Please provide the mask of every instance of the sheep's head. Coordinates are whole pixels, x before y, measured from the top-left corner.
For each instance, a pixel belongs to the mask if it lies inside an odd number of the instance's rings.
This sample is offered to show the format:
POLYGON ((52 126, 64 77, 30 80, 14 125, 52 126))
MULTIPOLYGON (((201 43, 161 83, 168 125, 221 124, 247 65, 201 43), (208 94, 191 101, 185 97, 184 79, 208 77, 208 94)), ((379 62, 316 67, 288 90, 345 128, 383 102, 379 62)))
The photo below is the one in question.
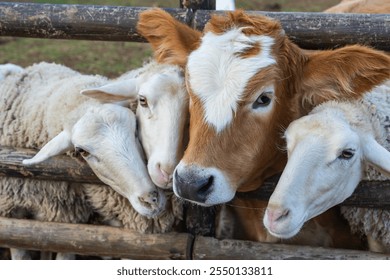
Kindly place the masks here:
POLYGON ((81 93, 85 95, 107 101, 117 101, 138 98, 137 113, 139 137, 147 158, 147 167, 152 181, 159 187, 164 188, 168 188, 172 187, 172 175, 175 168, 183 154, 187 138, 188 128, 188 97, 185 88, 183 71, 179 66, 164 64, 152 63, 154 64, 136 78, 121 80, 97 88, 85 90, 81 93))
POLYGON ((184 78, 182 71, 179 67, 166 65, 162 70, 150 76, 140 77, 141 82, 138 93, 139 97, 139 101, 137 109, 137 118, 139 125, 139 136, 147 158, 148 163, 147 165, 149 173, 154 183, 158 186, 164 188, 171 188, 173 171, 183 155, 188 133, 188 97, 185 89, 184 78))
POLYGON ((135 116, 129 109, 113 104, 104 104, 104 105, 93 107, 89 107, 86 112, 77 122, 73 127, 71 131, 64 130, 44 146, 35 157, 29 160, 24 160, 23 164, 29 165, 36 164, 51 157, 73 149, 79 152, 99 178, 105 183, 110 186, 116 191, 128 199, 136 211, 145 216, 152 217, 158 215, 165 207, 166 199, 162 191, 157 188, 151 181, 146 169, 143 157, 143 153, 136 137, 136 123, 135 116))
POLYGON ((306 221, 324 212, 330 208, 342 202, 353 193, 364 174, 363 171, 366 163, 374 166, 385 174, 390 175, 390 153, 375 141, 373 134, 367 128, 352 124, 347 116, 350 106, 340 110, 340 104, 336 108, 335 102, 328 102, 316 109, 314 113, 292 122, 285 133, 287 143, 288 161, 276 188, 269 201, 264 217, 264 224, 270 233, 280 238, 289 238, 297 234, 306 221))

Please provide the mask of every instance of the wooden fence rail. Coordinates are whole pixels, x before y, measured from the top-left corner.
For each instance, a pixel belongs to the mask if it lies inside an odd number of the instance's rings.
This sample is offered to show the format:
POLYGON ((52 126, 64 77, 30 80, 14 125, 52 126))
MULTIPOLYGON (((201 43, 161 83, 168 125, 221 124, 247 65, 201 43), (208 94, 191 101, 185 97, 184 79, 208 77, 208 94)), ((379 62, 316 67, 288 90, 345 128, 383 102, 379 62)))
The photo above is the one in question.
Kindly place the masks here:
MULTIPOLYGON (((37 151, 29 149, 17 149, 10 147, 0 147, 0 176, 23 177, 42 180, 48 180, 69 181, 83 183, 87 183, 104 184, 94 174, 87 164, 66 156, 60 156, 50 159, 35 166, 22 166, 22 159, 31 158, 37 151)), ((359 184, 357 189, 352 196, 343 203, 343 205, 380 208, 390 208, 390 181, 364 181, 359 184)), ((276 185, 279 178, 280 177, 276 176, 266 181, 261 188, 254 192, 238 194, 241 198, 254 199, 268 200, 276 185)))
POLYGON ((329 249, 313 247, 278 244, 269 244, 256 242, 233 240, 219 240, 209 237, 195 236, 185 233, 151 234, 144 234, 120 228, 90 225, 31 221, 31 220, 0 218, 0 244, 5 247, 15 247, 32 250, 39 250, 69 253, 91 256, 108 256, 120 258, 143 259, 238 259, 264 259, 269 260, 292 259, 362 259, 366 260, 373 259, 390 259, 390 255, 361 251, 338 249, 329 249))
MULTIPOLYGON (((136 32, 136 24, 140 13, 149 8, 116 6, 76 5, 65 5, 22 3, 0 3, 0 35, 5 36, 35 37, 40 38, 75 39, 118 41, 144 41, 136 32)), ((306 13, 266 12, 252 11, 249 13, 266 15, 280 20, 288 36, 301 47, 312 49, 322 49, 357 43, 369 45, 382 50, 390 51, 390 46, 388 42, 390 34, 390 14, 384 14, 371 15, 365 14, 344 14, 306 13)), ((202 29, 212 13, 223 13, 214 11, 199 10, 195 11, 180 9, 165 9, 176 18, 194 28, 202 29)))

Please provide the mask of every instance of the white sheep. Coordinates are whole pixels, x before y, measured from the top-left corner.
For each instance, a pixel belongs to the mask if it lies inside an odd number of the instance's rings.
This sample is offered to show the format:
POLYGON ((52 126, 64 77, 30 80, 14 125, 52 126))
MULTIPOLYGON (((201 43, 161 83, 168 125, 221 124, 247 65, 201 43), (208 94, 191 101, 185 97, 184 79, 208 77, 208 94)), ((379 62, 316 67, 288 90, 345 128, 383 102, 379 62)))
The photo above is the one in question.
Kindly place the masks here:
MULTIPOLYGON (((291 123, 285 133, 288 155, 288 162, 274 191, 269 201, 263 221, 266 228, 272 235, 282 238, 289 238, 298 233, 305 222, 330 208, 342 202, 352 194, 362 179, 373 180, 387 180, 390 174, 390 82, 388 81, 371 91, 360 101, 329 101, 318 106, 308 115, 291 123)), ((369 250, 383 252, 390 252, 390 210, 360 208, 354 207, 342 207, 342 213, 348 221, 353 231, 367 235, 369 250)))
POLYGON ((188 140, 188 96, 185 88, 183 71, 180 67, 173 65, 153 62, 147 64, 139 70, 126 74, 126 79, 112 82, 102 86, 83 90, 82 94, 100 99, 104 98, 108 101, 129 99, 126 89, 130 87, 129 83, 136 86, 139 98, 138 105, 136 109, 138 124, 138 134, 146 155, 148 171, 154 183, 161 188, 166 189, 167 202, 166 209, 160 216, 153 219, 146 219, 133 210, 123 197, 118 195, 109 188, 101 188, 94 186, 90 186, 84 189, 95 212, 101 215, 103 222, 147 233, 161 233, 170 231, 182 221, 183 215, 182 201, 175 197, 170 189, 172 185, 172 174, 184 151, 185 144, 188 140), (134 79, 128 79, 131 75, 134 79), (105 197, 104 201, 100 197, 105 197))
POLYGON ((158 199, 159 192, 152 182, 144 169, 141 149, 136 143, 135 133, 136 123, 134 114, 129 110, 120 106, 112 104, 102 104, 96 100, 85 97, 79 94, 80 90, 87 85, 94 85, 103 81, 107 83, 106 79, 98 76, 87 76, 60 65, 44 63, 40 63, 27 68, 20 72, 13 75, 8 75, 6 79, 2 81, 0 89, 4 111, 2 113, 3 132, 1 138, 1 145, 17 147, 42 148, 32 159, 22 161, 26 165, 36 164, 51 157, 74 149, 83 150, 84 158, 99 178, 127 198, 140 213, 147 216, 155 216, 155 210, 160 208, 165 199, 158 199), (137 183, 142 186, 137 188, 137 183))
MULTIPOLYGON (((152 96, 167 95, 176 100, 185 108, 187 100, 181 71, 178 67, 151 62, 139 70, 127 73, 114 82, 100 76, 86 76, 60 65, 41 63, 25 69, 19 73, 10 75, 1 83, 0 89, 4 111, 0 114, 3 125, 2 130, 1 145, 19 147, 38 148, 43 146, 47 140, 53 138, 33 159, 24 161, 25 164, 36 164, 50 157, 76 147, 100 179, 125 196, 128 200, 106 187, 87 184, 71 184, 63 182, 44 182, 2 177, 1 197, 1 215, 21 218, 30 217, 40 220, 83 223, 88 221, 93 211, 97 211, 106 221, 115 216, 120 224, 144 232, 163 232, 171 229, 177 217, 181 219, 181 203, 175 204, 176 198, 171 198, 166 210, 160 215, 166 204, 165 196, 151 181, 141 157, 132 158, 137 148, 135 137, 135 121, 130 110, 117 105, 104 104, 79 94, 80 90, 104 86, 104 90, 83 92, 87 95, 106 101, 136 99, 138 92, 146 88, 151 91, 144 93, 152 96), (171 87, 167 87, 155 76, 163 76, 165 83, 171 83, 171 87), (120 213, 131 213, 131 216, 118 216, 118 208, 120 213), (172 211, 172 205, 177 205, 177 212, 172 211), (121 201, 120 206, 116 205, 115 201, 121 201), (140 214, 134 210, 129 201, 140 214), (156 217, 151 219, 143 216, 156 217), (19 193, 25 194, 20 198, 19 193)), ((171 137, 176 133, 177 126, 163 128, 160 123, 160 128, 155 130, 154 142, 171 137)), ((176 145, 170 152, 169 160, 157 156, 160 166, 171 165, 181 151, 176 145)), ((158 112, 152 111, 158 107, 155 100, 149 114, 136 113, 140 117, 159 119, 158 112)), ((164 176, 164 185, 168 184, 169 176, 164 176)), ((151 150, 148 155, 151 159, 155 153, 151 150)), ((169 149, 173 145, 159 147, 169 149)), ((174 118, 184 117, 177 113, 174 118)), ((184 122, 179 122, 184 128, 184 122)))
POLYGON ((88 96, 106 100, 111 102, 121 100, 133 99, 134 92, 127 90, 133 87, 138 94, 139 100, 136 112, 138 123, 138 127, 139 137, 146 155, 148 170, 152 180, 158 187, 168 189, 172 187, 172 174, 178 162, 181 158, 184 152, 184 146, 188 139, 186 139, 188 123, 188 96, 185 87, 183 70, 178 66, 151 61, 138 70, 127 73, 123 75, 116 81, 98 87, 83 89, 82 94, 88 96))

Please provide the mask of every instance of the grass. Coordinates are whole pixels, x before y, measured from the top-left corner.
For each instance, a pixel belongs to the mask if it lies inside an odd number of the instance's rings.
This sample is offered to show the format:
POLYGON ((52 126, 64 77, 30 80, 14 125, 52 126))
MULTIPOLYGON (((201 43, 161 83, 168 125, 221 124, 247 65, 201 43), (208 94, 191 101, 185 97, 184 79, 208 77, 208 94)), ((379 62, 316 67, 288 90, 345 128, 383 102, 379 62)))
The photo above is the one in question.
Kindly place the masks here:
MULTIPOLYGON (((127 70, 141 66, 145 58, 151 56, 152 51, 149 45, 141 43, 123 42, 86 41, 68 40, 56 40, 21 38, 10 38, 0 37, 0 64, 7 63, 15 63, 24 67, 40 61, 54 62, 62 64, 84 73, 99 74, 114 77, 119 75, 127 70)), ((285 0, 236 0, 236 8, 241 8, 247 10, 267 10, 275 8, 275 3, 279 4, 282 11, 321 11, 339 2, 339 0, 297 0, 293 1, 285 0)), ((71 0, 20 0, 6 2, 28 2, 62 4, 84 4, 107 5, 136 6, 179 7, 179 0, 95 0, 91 1, 71 0)))
POLYGON ((141 66, 145 58, 152 55, 152 51, 148 44, 128 42, 113 42, 91 41, 54 40, 42 39, 16 38, 18 39, 8 39, 7 42, 0 45, 0 64, 7 63, 14 63, 24 67, 40 61, 54 62, 66 65, 83 73, 98 74, 114 77, 130 69, 141 66))

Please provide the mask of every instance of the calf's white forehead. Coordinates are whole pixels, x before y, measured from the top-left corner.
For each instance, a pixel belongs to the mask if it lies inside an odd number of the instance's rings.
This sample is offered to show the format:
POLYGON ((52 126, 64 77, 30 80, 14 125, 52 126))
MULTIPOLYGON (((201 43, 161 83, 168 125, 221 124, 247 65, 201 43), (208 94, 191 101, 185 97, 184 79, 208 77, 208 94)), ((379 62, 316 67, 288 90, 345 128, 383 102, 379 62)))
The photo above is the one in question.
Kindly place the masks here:
POLYGON ((204 107, 205 115, 205 122, 213 126, 217 132, 221 131, 232 121, 233 117, 246 86, 251 77, 264 68, 276 63, 275 59, 271 56, 271 48, 274 43, 274 39, 268 36, 260 35, 247 36, 242 32, 242 28, 235 28, 221 35, 218 35, 211 32, 206 33, 202 39, 200 47, 189 56, 188 64, 189 82, 193 92, 201 101, 204 107), (239 57, 246 51, 258 45, 260 49, 259 53, 255 55, 247 57, 239 57))

